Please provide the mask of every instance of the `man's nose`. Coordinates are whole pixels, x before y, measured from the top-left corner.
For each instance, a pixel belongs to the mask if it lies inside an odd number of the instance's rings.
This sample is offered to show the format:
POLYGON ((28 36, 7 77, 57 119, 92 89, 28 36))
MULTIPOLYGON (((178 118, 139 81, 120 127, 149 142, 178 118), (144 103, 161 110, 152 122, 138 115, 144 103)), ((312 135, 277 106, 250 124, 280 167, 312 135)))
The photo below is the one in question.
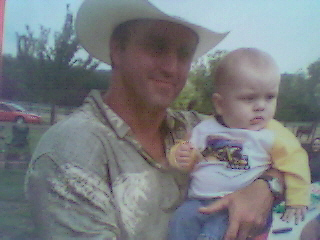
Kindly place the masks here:
POLYGON ((168 52, 162 56, 161 61, 161 68, 163 72, 166 76, 171 76, 175 74, 178 70, 178 66, 179 62, 177 54, 174 52, 168 52))

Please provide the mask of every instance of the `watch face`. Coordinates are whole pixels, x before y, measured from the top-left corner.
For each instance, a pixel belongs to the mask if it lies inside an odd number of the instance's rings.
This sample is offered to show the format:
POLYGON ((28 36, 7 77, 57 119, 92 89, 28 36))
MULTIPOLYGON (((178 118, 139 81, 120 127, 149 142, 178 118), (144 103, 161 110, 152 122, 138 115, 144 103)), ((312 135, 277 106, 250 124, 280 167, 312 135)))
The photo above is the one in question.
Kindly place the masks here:
POLYGON ((272 178, 269 182, 272 193, 273 192, 281 194, 283 193, 283 189, 282 185, 279 180, 280 179, 274 178, 272 178))

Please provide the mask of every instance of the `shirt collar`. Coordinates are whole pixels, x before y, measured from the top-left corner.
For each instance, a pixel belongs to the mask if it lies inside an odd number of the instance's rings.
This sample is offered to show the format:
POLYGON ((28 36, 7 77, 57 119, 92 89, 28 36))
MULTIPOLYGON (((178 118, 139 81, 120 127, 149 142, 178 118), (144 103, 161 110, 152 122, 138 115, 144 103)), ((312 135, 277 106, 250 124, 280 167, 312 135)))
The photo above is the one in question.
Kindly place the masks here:
MULTIPOLYGON (((95 109, 99 115, 100 120, 111 127, 121 139, 122 138, 131 133, 131 129, 127 123, 116 113, 106 104, 104 102, 101 96, 102 92, 98 90, 92 90, 89 94, 85 101, 85 102, 89 103, 94 106, 95 109)), ((182 120, 177 117, 171 109, 167 109, 166 112, 167 112, 166 117, 162 126, 166 127, 170 131, 184 124, 182 120)))

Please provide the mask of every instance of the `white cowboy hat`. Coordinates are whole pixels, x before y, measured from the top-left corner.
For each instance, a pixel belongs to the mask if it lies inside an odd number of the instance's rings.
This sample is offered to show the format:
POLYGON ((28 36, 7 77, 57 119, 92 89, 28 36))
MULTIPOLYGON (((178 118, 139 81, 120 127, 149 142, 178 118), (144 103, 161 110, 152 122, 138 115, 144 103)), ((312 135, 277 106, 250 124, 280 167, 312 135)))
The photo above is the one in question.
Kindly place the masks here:
POLYGON ((120 24, 130 20, 141 19, 154 19, 165 20, 181 24, 191 29, 197 33, 199 37, 199 42, 194 57, 194 61, 206 53, 219 43, 228 33, 217 33, 205 28, 188 22, 178 17, 168 15, 163 12, 146 0, 85 0, 78 11, 76 19, 76 32, 82 46, 94 57, 108 64, 111 64, 109 49, 109 40, 114 29, 120 24))

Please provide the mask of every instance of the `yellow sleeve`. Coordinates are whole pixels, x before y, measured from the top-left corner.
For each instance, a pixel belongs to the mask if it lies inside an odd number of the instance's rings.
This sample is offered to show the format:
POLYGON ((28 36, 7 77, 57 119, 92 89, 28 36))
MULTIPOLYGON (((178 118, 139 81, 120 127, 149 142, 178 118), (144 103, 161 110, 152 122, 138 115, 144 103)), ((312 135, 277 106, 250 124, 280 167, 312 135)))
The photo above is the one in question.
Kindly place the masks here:
POLYGON ((284 127, 282 124, 275 120, 271 120, 267 127, 269 129, 273 131, 275 135, 275 139, 274 144, 271 151, 271 156, 273 164, 273 168, 277 169, 284 173, 285 182, 286 188, 286 205, 290 206, 297 205, 301 205, 308 206, 310 203, 310 172, 307 152, 303 148, 298 140, 291 131, 284 127))

